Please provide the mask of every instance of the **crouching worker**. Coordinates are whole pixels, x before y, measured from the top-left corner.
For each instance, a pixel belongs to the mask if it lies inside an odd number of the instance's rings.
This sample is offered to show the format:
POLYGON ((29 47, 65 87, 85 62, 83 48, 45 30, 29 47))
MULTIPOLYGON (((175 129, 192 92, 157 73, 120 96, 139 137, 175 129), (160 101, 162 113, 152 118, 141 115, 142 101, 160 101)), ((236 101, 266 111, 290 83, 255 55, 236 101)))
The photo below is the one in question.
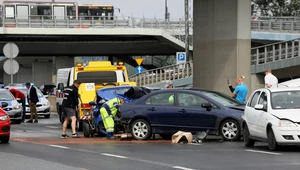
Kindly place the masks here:
POLYGON ((107 133, 107 139, 112 140, 117 139, 115 138, 117 137, 113 136, 114 132, 114 125, 115 127, 114 119, 113 119, 116 115, 120 106, 125 103, 125 100, 122 98, 117 98, 117 97, 115 98, 110 100, 103 104, 100 110, 101 115, 103 122, 105 128, 107 133))

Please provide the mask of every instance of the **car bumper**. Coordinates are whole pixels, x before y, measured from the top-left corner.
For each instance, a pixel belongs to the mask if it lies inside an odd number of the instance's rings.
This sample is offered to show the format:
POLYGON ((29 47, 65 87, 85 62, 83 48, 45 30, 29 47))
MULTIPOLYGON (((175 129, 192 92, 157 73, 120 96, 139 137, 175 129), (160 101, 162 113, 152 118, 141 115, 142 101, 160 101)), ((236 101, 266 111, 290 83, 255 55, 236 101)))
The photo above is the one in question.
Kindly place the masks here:
POLYGON ((21 120, 22 118, 22 109, 18 109, 16 110, 11 110, 6 112, 9 114, 11 120, 21 120))
MULTIPOLYGON (((44 106, 36 107, 38 115, 49 115, 50 113, 50 105, 48 106, 44 106)), ((26 115, 30 115, 30 108, 28 107, 26 107, 26 115)))
POLYGON ((300 127, 277 127, 273 126, 272 128, 277 142, 279 144, 299 144, 300 146, 300 127))
POLYGON ((9 136, 10 134, 10 121, 1 121, 0 124, 0 136, 9 136))

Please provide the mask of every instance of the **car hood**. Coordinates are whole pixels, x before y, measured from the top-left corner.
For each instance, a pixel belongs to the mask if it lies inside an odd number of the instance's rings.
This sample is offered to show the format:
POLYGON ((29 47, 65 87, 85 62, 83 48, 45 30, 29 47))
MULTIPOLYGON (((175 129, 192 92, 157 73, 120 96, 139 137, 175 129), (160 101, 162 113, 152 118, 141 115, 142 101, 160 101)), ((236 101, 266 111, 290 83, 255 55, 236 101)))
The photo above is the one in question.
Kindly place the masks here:
POLYGON ((228 108, 236 110, 243 111, 245 110, 245 105, 238 105, 236 106, 227 106, 228 108))
POLYGON ((18 105, 18 102, 16 100, 12 100, 10 101, 0 101, 0 104, 2 104, 2 102, 4 102, 8 103, 8 107, 13 107, 18 105))
POLYGON ((271 114, 279 119, 286 119, 290 120, 294 122, 300 122, 300 109, 286 109, 282 110, 277 110, 272 112, 271 114))
MULTIPOLYGON (((47 99, 45 97, 41 97, 37 99, 39 100, 38 103, 40 104, 41 103, 45 103, 47 99)), ((29 99, 25 98, 26 104, 28 104, 28 100, 29 99)))
POLYGON ((110 92, 102 91, 97 91, 97 95, 103 99, 107 101, 112 99, 116 97, 120 98, 124 98, 126 102, 129 102, 133 100, 127 97, 123 94, 110 92))

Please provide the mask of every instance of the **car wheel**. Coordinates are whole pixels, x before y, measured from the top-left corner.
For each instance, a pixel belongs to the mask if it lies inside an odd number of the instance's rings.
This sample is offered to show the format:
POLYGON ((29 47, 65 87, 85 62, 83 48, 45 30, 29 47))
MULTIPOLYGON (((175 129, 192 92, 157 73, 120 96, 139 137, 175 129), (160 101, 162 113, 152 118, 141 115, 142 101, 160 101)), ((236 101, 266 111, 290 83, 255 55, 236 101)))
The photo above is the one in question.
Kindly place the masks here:
POLYGON ((172 138, 172 134, 159 134, 163 139, 167 140, 171 140, 172 138))
POLYGON ((46 118, 50 118, 50 114, 46 115, 43 116, 46 118))
POLYGON ((91 128, 89 124, 85 122, 83 122, 83 131, 84 137, 90 137, 91 133, 91 128))
POLYGON ((150 138, 151 136, 151 128, 149 124, 146 120, 142 119, 137 119, 139 120, 136 120, 132 123, 131 128, 131 132, 134 138, 138 140, 146 140, 150 138))
POLYGON ((247 147, 253 147, 255 143, 255 140, 249 138, 250 134, 247 124, 246 126, 245 124, 243 136, 244 141, 244 145, 247 147))
POLYGON ((227 119, 229 120, 225 120, 221 125, 220 128, 221 134, 224 140, 228 140, 233 141, 239 140, 241 136, 240 133, 240 127, 237 121, 231 119, 227 119))
POLYGON ((269 128, 267 132, 268 141, 267 139, 268 143, 269 149, 273 151, 277 149, 278 149, 278 147, 275 136, 274 135, 272 128, 269 128))
POLYGON ((10 139, 10 136, 4 136, 0 138, 2 144, 3 143, 8 143, 10 139))

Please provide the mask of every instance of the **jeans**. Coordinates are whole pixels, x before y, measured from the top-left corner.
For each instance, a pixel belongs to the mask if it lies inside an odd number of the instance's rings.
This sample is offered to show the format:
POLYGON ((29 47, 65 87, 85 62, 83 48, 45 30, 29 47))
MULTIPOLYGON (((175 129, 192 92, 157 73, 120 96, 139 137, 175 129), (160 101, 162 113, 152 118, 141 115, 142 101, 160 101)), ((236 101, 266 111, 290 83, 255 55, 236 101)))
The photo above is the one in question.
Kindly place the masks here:
POLYGON ((24 98, 22 101, 21 99, 23 113, 22 116, 22 120, 25 121, 26 113, 26 102, 24 98))

